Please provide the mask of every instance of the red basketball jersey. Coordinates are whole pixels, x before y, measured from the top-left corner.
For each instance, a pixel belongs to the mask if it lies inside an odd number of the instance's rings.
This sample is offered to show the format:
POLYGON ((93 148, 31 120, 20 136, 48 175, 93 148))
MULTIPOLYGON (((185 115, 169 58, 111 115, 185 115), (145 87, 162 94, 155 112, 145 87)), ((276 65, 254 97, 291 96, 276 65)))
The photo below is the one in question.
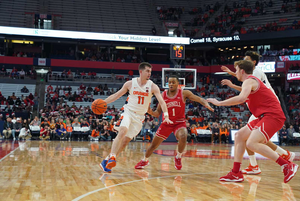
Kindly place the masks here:
POLYGON ((181 122, 185 122, 185 103, 183 95, 183 91, 182 89, 178 89, 176 95, 172 97, 169 97, 167 94, 167 90, 164 91, 162 95, 163 98, 166 103, 168 110, 169 115, 169 119, 175 123, 181 122))
POLYGON ((246 79, 255 79, 258 83, 258 88, 254 91, 251 92, 246 101, 248 105, 250 111, 254 116, 258 118, 262 116, 263 115, 271 115, 275 117, 273 118, 284 118, 285 120, 285 116, 283 112, 281 107, 280 102, 277 97, 272 90, 267 87, 263 82, 254 76, 250 76, 246 79))

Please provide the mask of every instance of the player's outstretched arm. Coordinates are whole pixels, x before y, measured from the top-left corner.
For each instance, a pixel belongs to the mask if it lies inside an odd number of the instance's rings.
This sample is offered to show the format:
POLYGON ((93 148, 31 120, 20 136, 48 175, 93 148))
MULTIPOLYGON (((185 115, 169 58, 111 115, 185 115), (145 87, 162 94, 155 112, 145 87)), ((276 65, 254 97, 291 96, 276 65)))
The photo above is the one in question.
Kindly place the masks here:
POLYGON ((229 86, 229 87, 237 90, 240 91, 242 90, 242 87, 234 84, 229 80, 227 79, 223 79, 221 82, 222 85, 226 85, 229 86))
POLYGON ((149 104, 149 107, 147 113, 154 117, 158 118, 161 114, 162 112, 162 108, 161 110, 160 104, 158 104, 157 108, 154 112, 151 108, 149 104))
POLYGON ((120 98, 122 96, 126 93, 127 93, 128 90, 130 90, 132 83, 132 81, 127 81, 120 90, 106 98, 104 101, 108 104, 113 102, 120 98))
POLYGON ((183 90, 183 93, 184 97, 190 99, 192 101, 193 101, 197 102, 201 104, 211 111, 213 112, 215 110, 212 108, 211 107, 206 100, 198 96, 194 95, 191 91, 187 90, 183 90))
POLYGON ((166 105, 165 101, 164 101, 159 89, 159 88, 156 84, 152 84, 152 91, 153 93, 156 97, 164 114, 164 121, 162 122, 165 122, 169 124, 173 124, 173 123, 169 118, 168 110, 166 105))
POLYGON ((226 72, 231 75, 236 77, 236 73, 235 73, 229 69, 229 68, 225 66, 221 66, 221 71, 222 69, 225 73, 226 72))
POLYGON ((252 88, 254 88, 256 84, 257 85, 255 80, 251 79, 250 79, 243 82, 242 89, 241 93, 237 96, 233 97, 223 101, 218 101, 217 99, 211 98, 207 99, 207 101, 217 106, 228 106, 237 105, 243 103, 247 100, 247 98, 251 92, 252 88))

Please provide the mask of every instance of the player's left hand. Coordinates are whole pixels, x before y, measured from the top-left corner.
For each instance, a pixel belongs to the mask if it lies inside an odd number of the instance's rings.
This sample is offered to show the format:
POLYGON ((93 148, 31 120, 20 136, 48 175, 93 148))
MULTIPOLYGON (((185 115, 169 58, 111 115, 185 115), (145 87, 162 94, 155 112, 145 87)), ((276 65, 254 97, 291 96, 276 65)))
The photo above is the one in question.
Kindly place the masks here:
POLYGON ((216 100, 218 99, 212 98, 208 98, 207 101, 208 102, 213 104, 217 106, 220 106, 220 101, 216 100))
POLYGON ((168 118, 170 117, 165 117, 163 123, 172 124, 174 123, 168 118))

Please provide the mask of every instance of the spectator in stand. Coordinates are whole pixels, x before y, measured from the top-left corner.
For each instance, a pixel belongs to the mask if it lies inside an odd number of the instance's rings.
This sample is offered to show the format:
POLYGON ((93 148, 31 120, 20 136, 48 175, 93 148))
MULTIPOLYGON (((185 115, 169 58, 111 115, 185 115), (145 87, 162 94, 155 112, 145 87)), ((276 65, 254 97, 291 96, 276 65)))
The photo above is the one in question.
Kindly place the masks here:
POLYGON ((4 129, 3 128, 3 133, 6 139, 9 139, 12 133, 13 125, 12 121, 10 120, 12 120, 9 116, 4 123, 3 127, 4 129))
POLYGON ((147 134, 150 138, 150 142, 152 142, 153 136, 152 132, 151 134, 151 129, 153 125, 153 124, 148 117, 147 120, 146 118, 144 124, 143 128, 144 127, 142 132, 143 136, 143 141, 146 140, 147 140, 147 134))
POLYGON ((24 79, 25 75, 25 71, 22 69, 19 73, 20 79, 24 79))
POLYGON ((14 123, 12 131, 13 139, 14 140, 16 140, 17 139, 18 141, 18 138, 20 131, 22 128, 21 118, 17 118, 16 120, 18 120, 14 123))
POLYGON ((128 75, 130 80, 131 79, 132 79, 134 74, 132 70, 129 70, 128 75))
POLYGON ((65 138, 67 134, 67 133, 66 129, 65 129, 63 124, 60 124, 60 126, 57 130, 56 128, 56 136, 61 140, 65 139, 65 138))
POLYGON ((71 126, 70 120, 67 120, 66 125, 66 129, 67 135, 65 136, 69 137, 69 141, 70 140, 72 135, 73 129, 72 124, 71 126))
POLYGON ((15 93, 11 93, 13 94, 9 97, 13 100, 16 100, 17 98, 15 95, 15 93))
POLYGON ((295 135, 293 135, 295 132, 295 130, 293 126, 294 125, 290 125, 290 127, 291 128, 287 129, 288 133, 288 141, 292 143, 293 145, 298 142, 297 138, 293 136, 295 135))
POLYGON ((98 141, 100 137, 100 133, 99 128, 95 128, 94 130, 93 128, 91 135, 88 136, 90 140, 94 140, 98 141))
POLYGON ((38 117, 36 115, 33 121, 32 119, 32 122, 29 124, 32 126, 40 126, 41 122, 40 122, 38 117))
POLYGON ((88 123, 86 118, 82 121, 81 126, 82 130, 83 128, 82 132, 82 136, 81 136, 83 140, 84 136, 86 136, 89 132, 89 127, 90 127, 89 123, 88 123), (83 129, 84 128, 86 129, 83 129))
POLYGON ((102 129, 100 138, 104 141, 106 141, 110 139, 111 139, 110 136, 109 130, 108 129, 108 125, 104 124, 103 129, 102 129))
POLYGON ((222 142, 226 143, 227 142, 227 138, 229 134, 229 133, 227 129, 225 124, 224 123, 220 129, 221 141, 222 142))
POLYGON ((50 125, 50 135, 51 139, 55 139, 56 129, 56 124, 54 119, 52 119, 50 125))
POLYGON ((214 123, 212 129, 211 127, 212 134, 212 138, 211 136, 212 140, 212 143, 217 143, 217 142, 221 143, 220 138, 220 130, 217 123, 214 123))
POLYGON ((48 125, 44 125, 46 126, 40 130, 40 139, 42 140, 46 140, 50 138, 50 131, 48 125))
POLYGON ((289 143, 288 131, 287 130, 285 124, 279 132, 279 135, 280 145, 285 145, 289 143))
POLYGON ((21 90, 22 93, 29 93, 29 91, 25 85, 21 90))

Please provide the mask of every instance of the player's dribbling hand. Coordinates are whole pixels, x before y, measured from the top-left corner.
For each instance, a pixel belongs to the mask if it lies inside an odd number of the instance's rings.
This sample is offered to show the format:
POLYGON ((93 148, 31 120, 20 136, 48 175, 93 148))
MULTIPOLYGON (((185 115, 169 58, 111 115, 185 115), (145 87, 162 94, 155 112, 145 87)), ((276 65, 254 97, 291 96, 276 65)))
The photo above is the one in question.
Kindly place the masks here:
POLYGON ((165 118, 163 122, 163 123, 172 124, 174 123, 168 118, 170 117, 165 117, 165 118))
POLYGON ((231 81, 227 79, 223 79, 221 82, 221 83, 223 86, 226 85, 230 87, 233 85, 231 81))
POLYGON ((208 98, 207 101, 208 102, 213 104, 217 106, 220 106, 220 103, 217 99, 213 98, 208 98))

